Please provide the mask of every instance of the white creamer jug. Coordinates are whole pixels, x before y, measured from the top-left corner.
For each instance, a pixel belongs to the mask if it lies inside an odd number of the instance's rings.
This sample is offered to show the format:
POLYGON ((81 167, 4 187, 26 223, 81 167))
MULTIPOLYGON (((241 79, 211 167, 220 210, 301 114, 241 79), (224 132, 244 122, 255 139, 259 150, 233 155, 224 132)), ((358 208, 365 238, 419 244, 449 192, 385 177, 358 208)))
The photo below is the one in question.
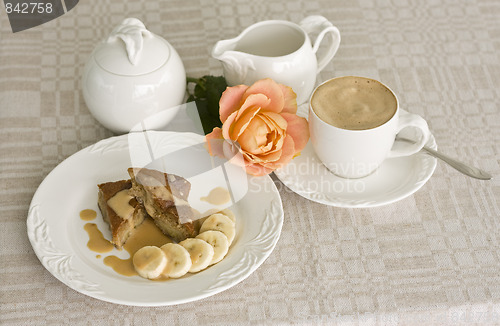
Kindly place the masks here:
POLYGON ((102 42, 95 48, 85 66, 82 78, 82 90, 84 99, 90 111, 97 120, 107 128, 116 133, 124 133, 135 130, 156 129, 163 127, 173 119, 184 99, 186 86, 186 76, 183 64, 178 54, 172 46, 164 39, 146 29, 142 22, 134 18, 127 18, 113 30, 109 37, 102 42))
POLYGON ((242 84, 250 85, 261 78, 271 78, 277 82, 291 87, 297 95, 297 103, 301 104, 307 101, 315 86, 317 75, 332 59, 339 47, 341 38, 339 30, 323 16, 309 16, 301 21, 298 25, 289 21, 277 20, 263 21, 250 26, 235 38, 217 42, 212 51, 212 56, 222 62, 224 76, 227 82, 231 86, 242 84), (318 50, 326 35, 331 35, 331 41, 327 49, 318 58, 318 50), (312 34, 317 34, 312 45, 310 37, 312 34))

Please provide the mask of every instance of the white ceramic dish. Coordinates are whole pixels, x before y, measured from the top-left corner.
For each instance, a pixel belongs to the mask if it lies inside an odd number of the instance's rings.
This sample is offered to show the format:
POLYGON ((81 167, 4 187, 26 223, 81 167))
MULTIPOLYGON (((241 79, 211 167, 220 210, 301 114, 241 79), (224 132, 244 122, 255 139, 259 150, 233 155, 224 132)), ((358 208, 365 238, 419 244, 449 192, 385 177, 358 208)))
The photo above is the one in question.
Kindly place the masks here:
POLYGON ((298 24, 281 20, 271 20, 258 22, 248 27, 237 37, 217 42, 212 50, 212 57, 221 61, 224 75, 229 85, 233 86, 242 84, 251 85, 258 80, 265 78, 271 78, 277 82, 291 87, 297 95, 297 103, 301 104, 306 102, 314 88, 317 75, 333 58, 339 47, 341 39, 339 30, 323 16, 313 15, 305 18, 298 24), (322 50, 318 51, 321 45, 322 50))
MULTIPOLYGON (((386 159, 376 171, 367 177, 356 179, 347 179, 339 177, 329 172, 316 155, 310 143, 306 147, 301 154, 284 167, 275 171, 275 175, 290 189, 303 197, 316 202, 332 206, 343 207, 374 207, 389 204, 405 198, 420 189, 431 177, 437 165, 437 159, 422 152, 405 157, 386 159)), ((432 134, 426 146, 436 149, 438 147, 432 134)))
POLYGON ((94 117, 105 127, 116 133, 126 133, 143 129, 156 130, 165 126, 174 118, 184 100, 186 77, 185 69, 182 60, 173 46, 161 37, 147 30, 142 22, 134 18, 127 18, 114 28, 110 35, 97 45, 85 64, 81 84, 83 97, 88 108, 94 117))
MULTIPOLYGON (((125 135, 106 139, 80 151, 59 164, 41 183, 32 200, 27 221, 28 236, 35 252, 45 268, 64 284, 81 293, 107 302, 138 306, 158 306, 178 304, 198 300, 223 291, 242 281, 258 268, 271 253, 277 243, 283 222, 283 212, 280 195, 270 177, 253 178, 245 175, 246 182, 231 180, 231 166, 216 164, 203 147, 205 137, 192 133, 149 132, 138 134, 149 144, 145 145, 125 135), (79 212, 84 209, 94 209, 99 213, 94 222, 109 239, 109 230, 102 220, 97 205, 97 183, 128 178, 126 169, 133 164, 143 166, 148 163, 147 155, 135 156, 135 153, 149 152, 159 164, 173 173, 189 177, 193 190, 212 178, 215 185, 221 182, 215 179, 224 167, 228 186, 234 188, 243 185, 240 189, 232 189, 234 202, 231 207, 237 217, 237 234, 228 254, 222 261, 197 274, 187 274, 184 278, 162 282, 154 282, 138 277, 121 276, 103 264, 102 258, 96 258, 96 253, 89 250, 86 245, 88 237, 83 227, 86 222, 80 219, 79 212), (203 166, 207 161, 210 166, 203 166)), ((112 254, 125 258, 129 255, 124 251, 114 250, 102 256, 112 254)))

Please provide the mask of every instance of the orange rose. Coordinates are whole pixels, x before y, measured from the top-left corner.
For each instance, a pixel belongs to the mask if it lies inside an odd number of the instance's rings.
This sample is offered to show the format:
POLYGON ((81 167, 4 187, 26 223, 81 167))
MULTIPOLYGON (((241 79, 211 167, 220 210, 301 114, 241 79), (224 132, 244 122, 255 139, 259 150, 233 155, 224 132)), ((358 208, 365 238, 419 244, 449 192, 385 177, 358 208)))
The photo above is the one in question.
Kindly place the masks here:
POLYGON ((206 135, 210 155, 217 155, 233 159, 235 154, 241 154, 240 162, 246 169, 247 173, 258 176, 265 175, 286 164, 306 146, 309 138, 309 132, 307 120, 296 115, 297 108, 296 95, 291 88, 277 83, 270 78, 257 81, 252 86, 240 85, 226 88, 219 101, 219 108, 220 118, 223 124, 221 128, 214 128, 212 132, 206 135))

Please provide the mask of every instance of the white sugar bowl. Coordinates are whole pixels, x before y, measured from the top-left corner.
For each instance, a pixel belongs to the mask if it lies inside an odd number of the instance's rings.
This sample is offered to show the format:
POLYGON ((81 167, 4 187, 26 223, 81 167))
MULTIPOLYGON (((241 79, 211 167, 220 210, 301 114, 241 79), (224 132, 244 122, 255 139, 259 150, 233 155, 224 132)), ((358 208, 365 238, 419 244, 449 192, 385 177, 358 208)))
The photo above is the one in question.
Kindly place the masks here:
POLYGON ((113 30, 109 37, 98 45, 94 50, 85 66, 82 78, 82 90, 84 99, 92 115, 105 127, 116 133, 126 133, 132 131, 158 129, 168 124, 175 116, 184 99, 186 87, 186 73, 182 62, 176 50, 163 38, 147 30, 142 22, 134 18, 127 18, 113 30))

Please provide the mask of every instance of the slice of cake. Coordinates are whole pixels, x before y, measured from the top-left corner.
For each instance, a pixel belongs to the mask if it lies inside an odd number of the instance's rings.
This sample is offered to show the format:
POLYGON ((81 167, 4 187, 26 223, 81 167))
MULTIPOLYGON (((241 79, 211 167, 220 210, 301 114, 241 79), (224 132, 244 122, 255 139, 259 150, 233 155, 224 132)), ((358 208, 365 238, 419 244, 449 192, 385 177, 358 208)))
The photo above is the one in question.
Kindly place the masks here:
POLYGON ((111 242, 120 250, 137 225, 142 223, 147 215, 145 209, 136 201, 134 197, 129 194, 129 191, 132 186, 131 180, 119 180, 121 181, 103 183, 98 185, 98 205, 104 219, 109 225, 111 230, 112 236, 111 242))
POLYGON ((179 242, 187 238, 195 237, 198 233, 193 221, 194 214, 192 209, 187 200, 191 186, 187 180, 179 176, 145 168, 129 168, 128 172, 131 177, 132 183, 132 188, 130 194, 136 197, 139 202, 144 206, 147 212, 153 219, 155 223, 165 235, 169 236, 174 241, 179 242))

